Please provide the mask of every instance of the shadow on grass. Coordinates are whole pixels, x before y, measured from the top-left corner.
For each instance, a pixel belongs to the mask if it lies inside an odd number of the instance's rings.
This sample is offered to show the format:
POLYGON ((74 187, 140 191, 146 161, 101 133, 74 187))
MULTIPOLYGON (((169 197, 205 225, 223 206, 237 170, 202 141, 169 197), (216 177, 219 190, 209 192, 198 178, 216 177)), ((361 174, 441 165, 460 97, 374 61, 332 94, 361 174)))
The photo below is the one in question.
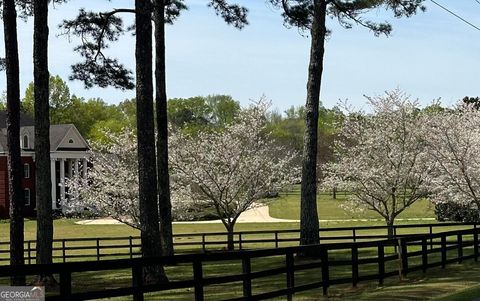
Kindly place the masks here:
MULTIPOLYGON (((480 264, 468 259, 461 264, 449 264, 446 269, 436 268, 429 269, 426 274, 419 272, 410 273, 405 280, 400 280, 398 276, 386 278, 383 286, 378 286, 378 281, 369 281, 359 282, 354 289, 351 283, 339 285, 332 285, 329 289, 328 300, 357 300, 390 301, 425 300, 437 298, 476 286, 480 283, 480 264)), ((91 291, 95 291, 132 286, 131 269, 122 269, 97 272, 81 272, 72 274, 72 287, 74 293, 91 291)), ((238 275, 242 273, 242 260, 221 261, 205 262, 203 266, 203 274, 204 278, 238 275)), ((295 285, 298 286, 320 281, 322 273, 320 267, 313 267, 320 260, 309 258, 295 258, 295 266, 304 265, 309 269, 295 271, 295 285)), ((223 284, 206 286, 204 291, 207 300, 223 300, 231 298, 241 297, 243 292, 242 281, 223 284)), ((343 261, 344 265, 330 266, 330 279, 350 278, 352 274, 352 266, 346 262, 352 258, 349 250, 329 251, 329 260, 339 262, 343 261)), ((252 284, 253 294, 265 293, 286 288, 286 273, 280 273, 276 275, 253 279, 252 284)), ((145 300, 193 300, 194 294, 194 288, 186 288, 146 294, 145 300)), ((256 257, 251 260, 252 273, 285 267, 285 256, 256 257)), ((165 269, 170 281, 193 280, 193 270, 191 264, 179 264, 174 266, 166 266, 165 269)), ((294 296, 294 300, 323 300, 327 298, 322 295, 322 289, 317 289, 298 293, 294 296)), ((359 277, 378 274, 378 263, 370 263, 359 265, 359 277)), ((378 251, 374 248, 359 249, 359 259, 376 258, 378 251)), ((398 271, 398 259, 385 263, 386 272, 393 272, 398 271)), ((409 257, 409 267, 421 265, 421 256, 409 257)), ((439 262, 440 254, 428 254, 428 262, 439 262)), ((469 290, 465 293, 466 299, 476 295, 480 288, 476 290, 469 290)), ((395 254, 394 248, 390 247, 385 249, 385 256, 395 254)), ((447 258, 455 258, 458 250, 452 250, 447 253, 447 258)), ((473 253, 473 248, 464 248, 464 255, 469 255, 473 253)), ((419 250, 420 246, 409 246, 409 252, 419 250)), ((131 300, 131 297, 107 299, 110 300, 131 300)), ((9 279, 2 279, 2 284, 7 284, 9 279)), ((53 291, 49 294, 55 294, 59 291, 53 291)), ((456 300, 448 298, 444 301, 456 300)))

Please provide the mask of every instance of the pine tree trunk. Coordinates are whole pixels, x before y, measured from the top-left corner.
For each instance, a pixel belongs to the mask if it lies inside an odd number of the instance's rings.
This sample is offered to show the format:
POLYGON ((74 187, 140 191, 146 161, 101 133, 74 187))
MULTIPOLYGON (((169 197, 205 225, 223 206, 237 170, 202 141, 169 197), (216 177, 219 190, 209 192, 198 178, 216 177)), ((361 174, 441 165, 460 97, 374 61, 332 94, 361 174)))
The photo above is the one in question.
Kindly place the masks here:
POLYGON ((169 175, 168 160, 168 133, 167 110, 166 79, 165 52, 165 11, 164 0, 156 0, 154 10, 155 38, 155 76, 156 96, 157 140, 157 163, 158 185, 158 197, 160 225, 160 232, 162 247, 162 254, 165 256, 173 255, 172 219, 171 208, 169 175))
MULTIPOLYGON (((135 5, 136 11, 135 15, 136 29, 136 48, 135 52, 136 62, 136 85, 138 152, 139 194, 142 253, 143 257, 150 257, 161 256, 162 252, 161 246, 159 226, 157 191, 157 182, 154 127, 153 104, 152 54, 152 25, 151 21, 152 13, 152 6, 150 1, 136 0, 135 5)), ((158 266, 146 268, 144 275, 146 283, 153 283, 165 281, 166 277, 162 266, 158 266)))
MULTIPOLYGON (((22 168, 21 161, 20 138, 20 99, 19 76, 19 65, 15 0, 3 0, 3 7, 4 34, 6 63, 7 87, 7 135, 8 155, 7 153, 8 166, 10 214, 10 263, 12 266, 24 264, 24 228, 23 211, 24 203, 23 192, 21 184, 22 168)), ((25 285, 25 277, 14 277, 10 280, 12 285, 25 285)))
POLYGON ((326 8, 326 4, 325 0, 314 0, 314 17, 311 30, 311 48, 307 88, 307 99, 305 109, 305 127, 302 169, 301 192, 300 245, 319 244, 319 222, 318 218, 316 197, 317 191, 317 174, 316 176, 317 158, 318 120, 321 79, 323 68, 324 44, 326 32, 325 24, 326 8))
MULTIPOLYGON (((34 0, 34 7, 34 96, 35 100, 34 104, 35 112, 35 165, 36 169, 35 176, 36 186, 37 227, 36 262, 40 264, 47 264, 52 263, 53 223, 52 210, 50 148, 49 131, 50 126, 49 115, 49 82, 48 59, 48 37, 49 33, 48 24, 48 2, 43 0, 34 0)), ((35 281, 35 285, 52 286, 57 283, 52 275, 39 275, 35 281)))

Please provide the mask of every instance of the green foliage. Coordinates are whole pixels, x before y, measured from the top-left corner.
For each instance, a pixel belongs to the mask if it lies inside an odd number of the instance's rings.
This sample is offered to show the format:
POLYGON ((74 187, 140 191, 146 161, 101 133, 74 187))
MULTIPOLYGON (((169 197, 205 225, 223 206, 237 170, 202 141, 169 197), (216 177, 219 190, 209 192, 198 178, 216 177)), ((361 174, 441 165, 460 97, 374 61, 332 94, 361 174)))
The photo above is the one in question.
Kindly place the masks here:
POLYGON ((176 98, 168 100, 167 110, 169 120, 173 127, 180 129, 186 133, 195 134, 202 130, 209 129, 221 128, 235 120, 241 110, 239 102, 235 101, 231 96, 225 95, 210 95, 206 97, 199 96, 188 98, 176 98))
POLYGON ((304 118, 304 106, 295 107, 293 106, 285 111, 285 117, 275 112, 269 116, 269 128, 272 132, 272 136, 279 143, 283 145, 289 149, 297 151, 301 151, 303 146, 304 118))
POLYGON ((437 221, 444 221, 467 222, 473 222, 478 223, 480 220, 480 215, 477 206, 473 203, 468 204, 449 202, 439 203, 435 204, 435 213, 437 221))
MULTIPOLYGON (((99 98, 85 99, 71 94, 67 83, 58 76, 51 76, 50 81, 50 124, 74 124, 85 138, 93 141, 104 142, 108 140, 105 136, 105 132, 119 133, 124 128, 136 129, 136 99, 127 99, 117 105, 107 103, 99 98)), ((209 95, 205 97, 200 96, 188 98, 175 98, 168 101, 168 117, 173 126, 181 129, 187 133, 197 134, 199 130, 208 128, 215 129, 222 128, 226 125, 233 122, 241 110, 239 102, 235 101, 230 95, 209 95)), ((30 83, 21 104, 23 111, 34 117, 34 92, 33 83, 30 83)), ((5 103, 0 99, 0 110, 5 107, 5 103)))
MULTIPOLYGON (((335 0, 333 1, 327 1, 325 14, 335 19, 337 19, 340 25, 347 29, 352 28, 354 24, 365 27, 372 31, 377 36, 382 34, 389 35, 393 29, 388 22, 378 22, 365 19, 361 16, 380 8, 391 9, 396 18, 405 17, 409 17, 415 14, 419 10, 424 12, 425 6, 421 4, 425 1, 423 0, 335 0)), ((310 29, 313 21, 314 0, 269 0, 273 6, 282 9, 282 16, 284 19, 284 24, 289 27, 297 27, 301 30, 305 31, 310 29)))
MULTIPOLYGON (((136 120, 135 100, 127 100, 117 105, 108 104, 99 98, 95 98, 86 100, 71 94, 67 83, 58 76, 52 76, 50 79, 50 120, 51 124, 74 124, 82 135, 86 138, 96 141, 105 139, 102 133, 101 129, 107 129, 112 132, 118 132, 125 127, 134 128, 136 120)), ((30 83, 26 90, 25 95, 21 105, 24 112, 34 116, 34 90, 33 83, 30 83)))
POLYGON ((463 103, 467 104, 472 105, 478 110, 480 109, 480 97, 469 97, 467 96, 462 99, 463 103))
POLYGON ((423 113, 430 114, 444 112, 449 109, 442 106, 440 102, 435 102, 430 105, 427 106, 421 110, 422 112, 423 113))
POLYGON ((211 123, 218 125, 225 125, 233 122, 236 117, 240 111, 240 106, 239 102, 235 101, 231 96, 225 95, 209 95, 204 99, 211 112, 210 119, 211 123))
MULTIPOLYGON (((66 109, 72 106, 72 97, 71 99, 69 88, 66 82, 64 81, 58 76, 51 76, 49 82, 49 94, 51 111, 50 114, 50 118, 52 123, 59 123, 59 121, 66 119, 63 117, 66 109)), ((34 85, 32 81, 27 88, 25 92, 25 96, 21 103, 22 111, 31 115, 34 116, 34 85)))
MULTIPOLYGON (((301 153, 303 148, 303 139, 305 114, 305 110, 303 106, 293 106, 284 111, 284 115, 277 112, 271 112, 269 116, 269 128, 272 132, 272 136, 279 143, 288 149, 296 151, 301 153)), ((334 144, 336 140, 341 138, 338 134, 340 124, 344 117, 343 113, 337 108, 330 109, 320 106, 319 112, 318 135, 317 148, 318 146, 317 158, 320 165, 334 160, 334 144)), ((321 177, 320 173, 318 176, 321 177)))

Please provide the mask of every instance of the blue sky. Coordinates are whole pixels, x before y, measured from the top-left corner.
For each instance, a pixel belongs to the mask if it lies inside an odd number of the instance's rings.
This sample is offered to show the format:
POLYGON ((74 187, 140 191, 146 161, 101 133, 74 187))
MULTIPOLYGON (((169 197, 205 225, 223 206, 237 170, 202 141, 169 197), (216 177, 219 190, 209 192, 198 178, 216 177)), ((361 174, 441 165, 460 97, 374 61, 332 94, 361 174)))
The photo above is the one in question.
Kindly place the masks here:
MULTIPOLYGON (((480 97, 480 32, 468 26, 427 0, 427 12, 408 19, 394 19, 391 13, 380 10, 373 12, 368 16, 376 20, 387 20, 393 25, 394 31, 390 37, 375 37, 368 30, 358 27, 349 30, 339 27, 335 20, 328 20, 328 26, 333 32, 326 44, 325 65, 321 96, 322 102, 328 107, 333 107, 340 100, 348 99, 350 103, 360 107, 365 103, 364 95, 376 95, 388 90, 400 88, 425 105, 440 97, 443 103, 449 105, 466 95, 480 97)), ((300 35, 297 30, 284 28, 279 11, 272 8, 263 0, 237 0, 250 9, 249 17, 250 25, 241 31, 228 26, 208 8, 205 0, 186 0, 189 8, 174 26, 169 26, 167 30, 167 85, 169 97, 187 97, 212 94, 229 94, 244 104, 265 94, 279 110, 304 103, 306 95, 307 68, 309 56, 309 39, 300 35)), ((134 1, 120 0, 111 1, 86 0, 71 2, 50 10, 50 72, 67 79, 70 72, 70 64, 80 59, 72 50, 77 41, 62 37, 57 26, 63 18, 73 18, 80 7, 99 11, 111 8, 131 7, 134 1)), ((21 65, 21 86, 22 92, 33 78, 32 59, 32 21, 26 23, 19 21, 19 42, 21 65)), ((117 103, 127 98, 134 97, 134 91, 94 88, 86 91, 80 82, 68 82, 72 93, 86 98, 99 97, 110 103, 117 103)), ((436 0, 480 27, 480 5, 474 0, 436 0)), ((134 38, 127 34, 107 52, 117 57, 130 68, 134 68, 134 38)), ((0 86, 5 90, 5 74, 0 79, 0 86)), ((126 23, 134 21, 130 15, 126 23)))

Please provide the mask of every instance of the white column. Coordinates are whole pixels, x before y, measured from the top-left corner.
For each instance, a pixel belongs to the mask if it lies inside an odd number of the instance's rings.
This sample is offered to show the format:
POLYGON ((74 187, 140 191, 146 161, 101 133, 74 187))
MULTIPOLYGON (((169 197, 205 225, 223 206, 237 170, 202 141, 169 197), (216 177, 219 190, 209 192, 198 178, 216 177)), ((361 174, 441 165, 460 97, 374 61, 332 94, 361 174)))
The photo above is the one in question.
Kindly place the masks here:
POLYGON ((63 158, 60 159, 60 199, 62 206, 65 199, 65 159, 63 158))
POLYGON ((57 205, 56 202, 57 198, 56 193, 56 189, 57 185, 56 180, 56 163, 55 159, 51 159, 51 180, 52 184, 51 188, 52 204, 52 209, 57 209, 57 205))
POLYGON ((73 165, 73 161, 71 159, 67 159, 67 177, 70 178, 72 177, 73 165))
POLYGON ((85 180, 87 177, 87 169, 88 167, 87 160, 88 159, 84 158, 82 160, 82 176, 85 180))
POLYGON ((79 161, 80 160, 76 159, 74 161, 74 175, 77 176, 79 171, 79 161))

